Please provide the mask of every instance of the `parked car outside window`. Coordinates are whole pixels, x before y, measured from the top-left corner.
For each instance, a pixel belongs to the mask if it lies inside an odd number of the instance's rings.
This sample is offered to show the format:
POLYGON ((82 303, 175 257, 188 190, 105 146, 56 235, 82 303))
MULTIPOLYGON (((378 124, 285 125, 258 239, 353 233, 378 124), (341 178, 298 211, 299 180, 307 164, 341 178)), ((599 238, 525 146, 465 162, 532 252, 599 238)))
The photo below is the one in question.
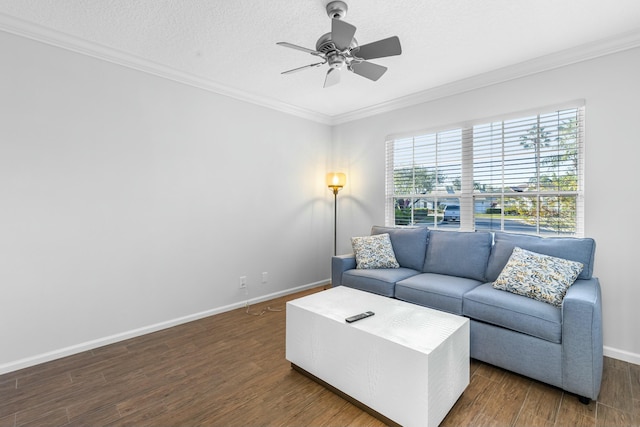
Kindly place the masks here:
POLYGON ((443 217, 443 221, 447 222, 451 221, 452 222, 459 222, 460 220, 460 206, 458 205, 446 205, 445 208, 443 217))

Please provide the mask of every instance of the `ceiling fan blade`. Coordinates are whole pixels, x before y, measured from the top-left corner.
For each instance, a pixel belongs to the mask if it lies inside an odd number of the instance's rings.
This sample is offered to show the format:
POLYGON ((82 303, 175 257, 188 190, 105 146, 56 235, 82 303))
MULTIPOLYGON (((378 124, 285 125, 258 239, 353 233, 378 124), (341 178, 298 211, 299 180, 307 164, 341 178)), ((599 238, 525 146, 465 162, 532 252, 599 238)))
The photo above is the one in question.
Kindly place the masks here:
POLYGON ((351 44, 356 31, 356 27, 342 20, 333 18, 332 23, 331 39, 339 50, 343 50, 349 48, 351 44))
POLYGON ((308 65, 285 71, 280 74, 289 74, 303 70, 308 68, 317 67, 326 63, 326 60, 325 62, 321 62, 308 65))
POLYGON ((340 81, 340 69, 336 68, 330 68, 327 72, 323 88, 326 88, 334 85, 339 83, 340 81))
POLYGON ((276 44, 281 46, 290 48, 298 50, 309 53, 313 55, 319 56, 323 55, 320 52, 310 49, 293 44, 286 42, 277 42, 276 44))
POLYGON ((351 71, 359 75, 374 81, 376 81, 387 71, 387 67, 382 66, 369 62, 364 61, 359 63, 352 63, 350 67, 351 71))
POLYGON ((353 54, 358 57, 366 60, 391 56, 400 55, 402 51, 399 39, 397 36, 393 36, 386 39, 381 40, 360 46, 358 49, 354 49, 353 54))

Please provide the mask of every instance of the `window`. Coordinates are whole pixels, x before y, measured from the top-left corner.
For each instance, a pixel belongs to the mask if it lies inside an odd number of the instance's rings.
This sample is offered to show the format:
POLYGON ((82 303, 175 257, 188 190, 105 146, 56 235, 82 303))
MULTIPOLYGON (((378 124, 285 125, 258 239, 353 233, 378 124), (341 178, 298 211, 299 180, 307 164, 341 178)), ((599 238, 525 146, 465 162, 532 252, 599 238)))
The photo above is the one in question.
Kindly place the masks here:
POLYGON ((420 224, 434 228, 443 218, 446 205, 459 205, 459 195, 461 187, 462 149, 462 135, 461 128, 442 132, 394 140, 387 143, 387 218, 394 218, 389 223, 400 225, 411 225, 420 224))
POLYGON ((584 174, 583 151, 583 107, 573 107, 538 113, 462 125, 447 130, 391 139, 387 142, 386 185, 386 216, 388 225, 422 225, 437 229, 506 231, 542 235, 583 235, 583 178, 584 174))

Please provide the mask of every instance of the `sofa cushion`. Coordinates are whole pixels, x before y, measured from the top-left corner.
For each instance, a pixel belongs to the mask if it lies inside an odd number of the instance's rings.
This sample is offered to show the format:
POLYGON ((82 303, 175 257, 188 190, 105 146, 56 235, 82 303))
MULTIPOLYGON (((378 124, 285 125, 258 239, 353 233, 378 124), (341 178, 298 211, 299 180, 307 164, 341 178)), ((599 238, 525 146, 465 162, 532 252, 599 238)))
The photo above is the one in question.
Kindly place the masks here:
POLYGON ((546 303, 515 294, 494 289, 491 283, 486 283, 475 288, 465 294, 463 304, 463 314, 473 319, 513 330, 555 343, 561 343, 562 327, 561 309, 546 303))
POLYGON ((495 281, 507 263, 515 246, 534 252, 582 263, 584 267, 577 279, 588 279, 592 277, 595 251, 595 241, 590 238, 552 237, 543 237, 519 234, 514 234, 502 232, 496 232, 494 236, 494 243, 488 263, 486 273, 486 279, 490 282, 495 281))
POLYGON ((352 237, 352 244, 356 260, 356 269, 399 268, 399 265, 396 259, 388 233, 372 236, 356 237, 352 237))
POLYGON ((578 262, 536 253, 515 247, 507 263, 493 285, 495 289, 503 290, 531 298, 560 307, 567 290, 575 281, 583 268, 583 264, 578 262))
POLYGON ((430 273, 423 273, 407 278, 396 283, 395 297, 405 301, 440 310, 460 315, 462 314, 463 302, 463 295, 470 290, 480 285, 482 282, 473 279, 430 273))
POLYGON ((429 231, 426 227, 393 227, 373 226, 371 230, 372 235, 387 233, 390 237, 391 242, 396 258, 400 266, 410 268, 416 270, 422 270, 425 258, 429 231))
POLYGON ((419 272, 414 270, 400 267, 396 269, 354 269, 346 271, 342 274, 342 280, 341 284, 345 286, 390 297, 395 297, 395 283, 408 277, 418 274, 419 272))
POLYGON ((491 232, 459 232, 431 230, 429 234, 429 240, 423 272, 428 273, 434 273, 469 278, 485 282, 485 272, 491 248, 492 238, 491 232))

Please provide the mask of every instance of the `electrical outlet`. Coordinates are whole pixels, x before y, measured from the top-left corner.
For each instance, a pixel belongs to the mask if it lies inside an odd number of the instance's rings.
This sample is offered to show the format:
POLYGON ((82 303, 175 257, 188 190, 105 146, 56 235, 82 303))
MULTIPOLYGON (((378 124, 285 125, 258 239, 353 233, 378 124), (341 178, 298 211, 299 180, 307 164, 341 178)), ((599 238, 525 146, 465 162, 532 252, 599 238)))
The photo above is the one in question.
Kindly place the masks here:
POLYGON ((262 283, 265 284, 268 282, 268 272, 262 272, 262 283))
POLYGON ((245 276, 240 276, 239 281, 240 289, 246 289, 247 287, 247 277, 245 276))

